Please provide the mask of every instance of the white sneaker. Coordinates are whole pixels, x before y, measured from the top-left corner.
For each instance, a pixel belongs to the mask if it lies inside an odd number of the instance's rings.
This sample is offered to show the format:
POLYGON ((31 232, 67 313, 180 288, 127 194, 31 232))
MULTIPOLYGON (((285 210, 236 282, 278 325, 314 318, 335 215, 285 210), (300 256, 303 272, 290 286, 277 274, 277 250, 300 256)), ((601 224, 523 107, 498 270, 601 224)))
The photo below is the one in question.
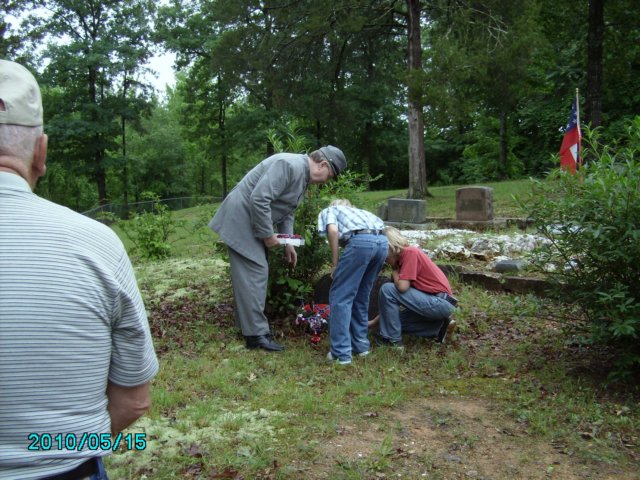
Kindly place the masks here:
POLYGON ((368 356, 370 352, 368 351, 364 351, 362 352, 355 354, 357 357, 364 357, 368 356))
POLYGON ((332 355, 333 354, 329 351, 326 357, 328 361, 333 362, 335 362, 340 365, 347 365, 351 364, 351 360, 342 360, 338 359, 332 355))

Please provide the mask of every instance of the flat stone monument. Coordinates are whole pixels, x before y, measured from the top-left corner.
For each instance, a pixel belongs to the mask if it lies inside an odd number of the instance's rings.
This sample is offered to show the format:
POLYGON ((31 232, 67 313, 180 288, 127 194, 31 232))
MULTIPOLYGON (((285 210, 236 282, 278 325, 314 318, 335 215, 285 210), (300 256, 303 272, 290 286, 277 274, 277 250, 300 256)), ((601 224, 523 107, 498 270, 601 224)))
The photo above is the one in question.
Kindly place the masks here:
POLYGON ((425 221, 426 215, 426 204, 424 200, 421 200, 392 198, 388 200, 386 215, 386 220, 393 222, 421 223, 425 221))
POLYGON ((456 220, 461 221, 473 221, 482 222, 493 221, 493 189, 489 187, 464 187, 456 190, 456 220))
POLYGON ((388 208, 386 204, 380 204, 377 211, 378 213, 378 217, 384 221, 388 220, 388 208))

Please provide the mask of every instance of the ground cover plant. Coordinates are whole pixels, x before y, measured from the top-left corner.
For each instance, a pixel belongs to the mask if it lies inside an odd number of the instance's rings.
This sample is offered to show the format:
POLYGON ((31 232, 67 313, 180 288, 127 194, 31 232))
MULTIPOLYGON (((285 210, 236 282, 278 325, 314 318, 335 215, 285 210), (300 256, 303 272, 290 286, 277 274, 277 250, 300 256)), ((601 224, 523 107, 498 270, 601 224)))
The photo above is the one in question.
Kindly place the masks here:
POLYGON ((408 339, 404 354, 380 348, 346 368, 324 362, 328 344, 326 334, 316 349, 310 345, 308 329, 293 325, 293 316, 281 319, 275 327, 288 349, 278 356, 246 350, 233 325, 230 283, 224 255, 217 250, 215 236, 195 227, 210 206, 176 213, 179 219, 189 218, 172 257, 160 261, 134 260, 162 368, 152 388, 153 410, 128 430, 147 434, 147 448, 142 451, 120 451, 107 459, 111 479, 225 478, 230 479, 422 479, 487 478, 638 479, 639 386, 632 382, 606 383, 612 351, 579 341, 584 318, 563 303, 531 296, 492 293, 451 280, 462 307, 455 315, 460 329, 454 342, 442 346, 425 339, 408 339))

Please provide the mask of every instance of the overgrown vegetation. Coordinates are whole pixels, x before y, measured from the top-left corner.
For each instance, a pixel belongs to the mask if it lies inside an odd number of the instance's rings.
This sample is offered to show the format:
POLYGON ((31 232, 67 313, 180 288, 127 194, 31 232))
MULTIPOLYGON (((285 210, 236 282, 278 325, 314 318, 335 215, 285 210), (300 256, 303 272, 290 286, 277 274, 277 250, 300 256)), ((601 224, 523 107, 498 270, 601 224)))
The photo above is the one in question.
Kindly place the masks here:
POLYGON ((310 347, 307 331, 299 330, 290 322, 282 323, 275 334, 282 336, 288 350, 278 355, 247 351, 235 333, 227 273, 224 263, 207 255, 138 264, 137 273, 150 314, 150 321, 162 368, 152 388, 153 410, 129 430, 146 434, 148 448, 143 451, 120 452, 107 458, 110 477, 126 480, 184 478, 271 479, 464 478, 470 470, 485 478, 637 478, 639 415, 637 384, 603 384, 608 351, 580 344, 563 325, 562 304, 530 296, 489 293, 451 280, 463 307, 455 317, 461 327, 456 342, 443 347, 424 339, 407 339, 405 354, 379 349, 345 369, 324 362, 328 344, 326 334, 317 348, 310 347), (481 461, 490 452, 491 462, 481 461))
MULTIPOLYGON (((246 350, 234 327, 231 291, 226 261, 212 246, 217 238, 204 225, 211 214, 211 206, 176 212, 176 218, 185 224, 202 225, 202 230, 181 228, 171 259, 136 262, 137 275, 146 304, 162 369, 152 388, 152 411, 129 430, 146 433, 147 447, 144 451, 121 451, 107 458, 110 477, 126 480, 185 478, 269 479, 456 478, 615 478, 638 479, 640 425, 639 384, 631 380, 606 380, 613 357, 611 349, 583 342, 575 327, 589 324, 586 317, 572 304, 528 295, 495 294, 450 279, 463 308, 455 316, 460 328, 455 342, 440 346, 429 340, 406 338, 404 354, 378 348, 346 369, 324 362, 329 343, 325 334, 315 349, 309 342, 309 330, 294 325, 292 314, 277 323, 275 333, 288 347, 281 355, 270 355, 246 350)), ((524 183, 495 189, 495 209, 501 211, 510 191, 530 188, 524 183)), ((376 204, 380 193, 360 192, 355 201, 376 204)), ((455 196, 446 194, 440 209, 451 211, 455 196)))
POLYGON ((146 259, 163 259, 170 255, 172 247, 170 237, 176 232, 180 225, 174 218, 172 213, 166 205, 162 203, 157 195, 151 192, 143 192, 142 199, 152 202, 150 210, 134 214, 130 221, 119 222, 119 226, 133 245, 132 253, 146 259))
POLYGON ((576 176, 557 171, 547 181, 535 181, 533 191, 524 205, 539 232, 549 239, 550 243, 533 258, 535 264, 561 286, 557 289, 565 300, 579 304, 587 314, 591 325, 591 341, 611 345, 619 360, 618 374, 629 374, 632 368, 640 367, 640 347, 637 339, 640 334, 640 200, 640 116, 629 125, 626 136, 613 146, 604 145, 598 140, 597 131, 587 131, 584 153, 587 162, 576 176))
POLYGON ((102 202, 123 204, 139 200, 140 192, 153 191, 162 198, 199 195, 220 195, 271 150, 266 133, 293 119, 315 147, 329 143, 342 147, 354 172, 381 176, 372 189, 399 189, 407 186, 407 88, 417 91, 424 106, 426 169, 430 184, 467 183, 544 174, 552 167, 549 152, 558 150, 576 88, 581 90, 583 121, 600 119, 604 137, 616 138, 624 121, 640 112, 637 29, 640 12, 636 0, 599 1, 575 3, 546 0, 519 1, 411 1, 421 7, 422 71, 407 77, 407 3, 396 0, 288 2, 286 8, 266 2, 258 9, 254 0, 201 0, 190 2, 155 2, 147 0, 105 1, 100 9, 88 8, 85 0, 48 0, 42 11, 34 11, 29 0, 0 2, 0 57, 22 61, 35 72, 43 88, 45 128, 49 134, 48 173, 38 184, 38 194, 83 212, 102 202), (146 61, 164 49, 176 55, 177 78, 176 87, 154 96, 146 61))

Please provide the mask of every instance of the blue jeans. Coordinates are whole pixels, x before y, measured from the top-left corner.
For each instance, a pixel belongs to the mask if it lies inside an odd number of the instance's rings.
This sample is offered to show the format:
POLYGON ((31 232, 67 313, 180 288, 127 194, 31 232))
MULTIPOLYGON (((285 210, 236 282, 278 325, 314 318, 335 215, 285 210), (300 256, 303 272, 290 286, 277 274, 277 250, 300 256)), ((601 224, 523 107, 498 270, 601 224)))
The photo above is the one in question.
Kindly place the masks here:
POLYGON ((101 457, 97 459, 98 468, 98 472, 88 478, 90 478, 90 480, 109 480, 104 466, 103 459, 102 457, 101 457))
POLYGON ((368 311, 370 294, 375 281, 386 259, 388 251, 388 243, 385 235, 359 234, 351 237, 341 255, 334 273, 329 295, 331 307, 329 324, 330 336, 330 349, 333 357, 343 361, 350 360, 353 354, 361 353, 369 350, 368 329, 368 311))
POLYGON ((444 299, 410 287, 405 293, 400 293, 393 282, 382 284, 379 294, 379 332, 381 336, 393 341, 400 341, 402 333, 425 337, 435 337, 447 318, 449 318, 454 309, 452 305, 444 299))

